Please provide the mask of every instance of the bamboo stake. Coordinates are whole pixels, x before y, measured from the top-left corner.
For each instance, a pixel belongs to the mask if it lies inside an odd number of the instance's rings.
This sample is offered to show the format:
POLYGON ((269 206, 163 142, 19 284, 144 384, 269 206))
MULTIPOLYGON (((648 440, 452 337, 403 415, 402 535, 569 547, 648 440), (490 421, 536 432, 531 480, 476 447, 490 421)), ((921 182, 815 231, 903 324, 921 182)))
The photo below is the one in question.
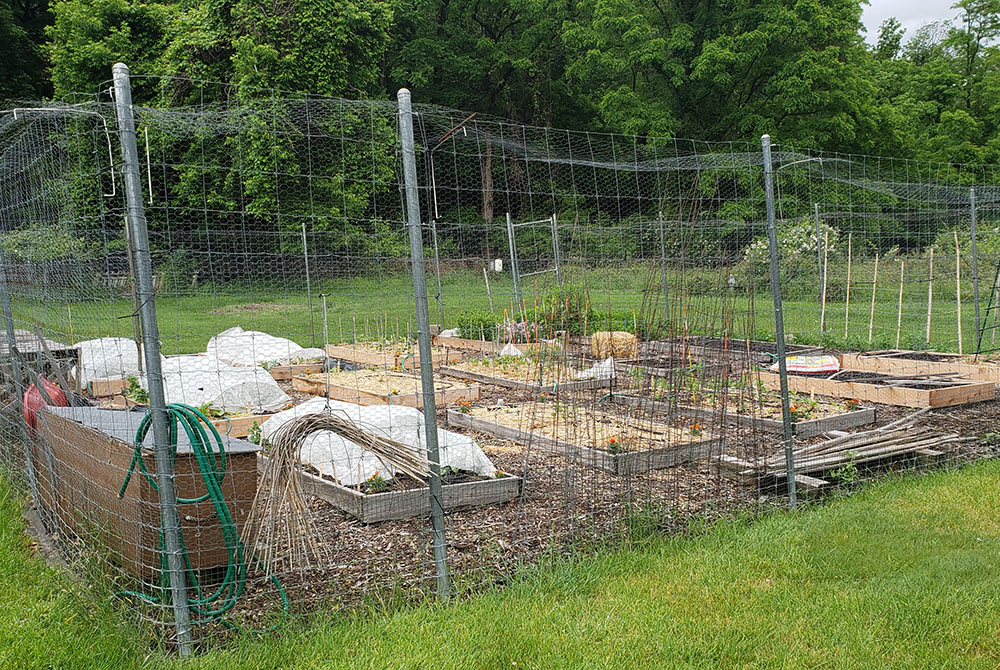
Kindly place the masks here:
POLYGON ((488 276, 487 269, 483 267, 483 272, 489 303, 489 307, 491 312, 493 312, 493 304, 490 286, 488 276))
POLYGON ((956 289, 957 311, 957 323, 958 351, 959 355, 963 355, 962 340, 962 315, 961 292, 960 253, 960 249, 957 231, 954 231, 954 236, 956 252, 956 289))
POLYGON ((903 293, 905 268, 905 261, 901 261, 900 272, 899 297, 898 302, 897 322, 896 345, 896 349, 900 349, 900 347, 902 312, 903 293))
POLYGON ((848 249, 847 279, 846 284, 845 309, 845 317, 844 340, 847 341, 849 332, 849 318, 850 294, 852 267, 852 232, 849 232, 848 249))
POLYGON ((821 312, 820 327, 821 337, 825 330, 825 317, 827 292, 828 262, 828 229, 824 234, 824 248, 823 269, 821 303, 821 312))
POLYGON ((868 334, 868 343, 871 344, 873 335, 873 324, 875 305, 879 256, 876 253, 873 276, 872 291, 870 315, 868 334))
POLYGON ((931 246, 930 251, 929 265, 928 284, 927 317, 926 324, 925 344, 929 346, 930 342, 931 328, 933 293, 933 272, 934 248, 931 246))

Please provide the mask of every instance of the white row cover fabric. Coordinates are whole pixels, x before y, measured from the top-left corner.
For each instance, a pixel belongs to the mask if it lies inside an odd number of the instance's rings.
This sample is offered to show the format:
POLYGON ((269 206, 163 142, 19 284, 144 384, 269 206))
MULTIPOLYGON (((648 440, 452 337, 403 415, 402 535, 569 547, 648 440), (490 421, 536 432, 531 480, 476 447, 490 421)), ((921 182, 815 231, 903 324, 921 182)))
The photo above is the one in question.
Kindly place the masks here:
MULTIPOLYGON (((328 401, 331 413, 349 419, 364 429, 396 440, 411 446, 415 452, 425 456, 426 450, 423 412, 411 407, 383 405, 364 406, 317 397, 275 415, 262 425, 262 436, 269 438, 287 421, 300 416, 324 412, 328 401)), ((307 438, 302 447, 301 460, 346 486, 354 486, 377 474, 387 480, 396 475, 372 453, 330 431, 320 431, 307 438)), ((441 466, 474 472, 483 476, 494 476, 496 471, 492 462, 470 437, 438 428, 438 435, 441 466)))
POLYGON ((259 331, 247 331, 238 326, 224 331, 210 339, 207 345, 206 352, 210 358, 216 358, 231 365, 255 367, 265 363, 274 362, 285 364, 295 360, 307 360, 326 356, 322 349, 314 348, 306 349, 289 339, 278 337, 259 331))
POLYGON ((210 356, 185 355, 168 357, 163 362, 163 378, 167 403, 182 403, 197 407, 208 404, 215 409, 231 413, 249 412, 254 414, 279 410, 292 401, 267 371, 260 367, 238 367, 227 364, 210 356))
POLYGON ((606 359, 582 371, 578 372, 575 376, 576 379, 587 380, 591 379, 602 380, 606 380, 615 378, 615 365, 613 356, 606 359))
POLYGON ((75 347, 80 353, 80 363, 74 370, 74 375, 83 387, 95 380, 114 379, 121 379, 133 376, 139 377, 139 352, 136 342, 127 338, 100 338, 80 342, 75 347))
MULTIPOLYGON (((786 367, 788 372, 809 373, 815 374, 837 372, 840 367, 838 358, 831 355, 807 355, 805 356, 790 356, 786 358, 786 367)), ((769 369, 775 371, 779 370, 779 362, 774 362, 769 369)))

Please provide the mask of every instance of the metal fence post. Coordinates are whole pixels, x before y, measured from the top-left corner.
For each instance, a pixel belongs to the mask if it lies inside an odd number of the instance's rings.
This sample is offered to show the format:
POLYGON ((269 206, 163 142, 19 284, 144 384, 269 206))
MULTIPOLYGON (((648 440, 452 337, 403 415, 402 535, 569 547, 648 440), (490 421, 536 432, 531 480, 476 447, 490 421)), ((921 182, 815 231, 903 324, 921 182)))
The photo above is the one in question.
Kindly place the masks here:
POLYGON ((157 482, 159 490, 160 508, 172 602, 180 656, 189 656, 192 651, 192 635, 180 525, 174 481, 173 464, 160 358, 160 346, 154 299, 153 276, 149 241, 142 194, 131 94, 129 70, 124 63, 116 63, 113 68, 115 106, 120 143, 127 210, 127 223, 135 261, 135 283, 137 288, 153 435, 157 482))
POLYGON ((974 315, 978 343, 980 334, 981 330, 979 295, 979 278, 978 267, 977 234, 976 199, 975 189, 973 186, 970 190, 971 233, 972 274, 973 288, 974 315))
POLYGON ((797 506, 794 464, 792 429, 785 349, 785 336, 783 324, 783 315, 775 207, 770 137, 767 133, 761 137, 762 145, 770 259, 770 280, 775 318, 775 336, 779 369, 780 390, 782 409, 783 435, 784 439, 788 495, 792 507, 797 506))
MULTIPOLYGON (((514 309, 515 313, 519 312, 521 308, 521 303, 519 283, 520 279, 517 263, 515 232, 510 212, 506 212, 506 222, 508 234, 511 266, 511 273, 513 284, 513 291, 515 304, 514 309)), ((510 318, 515 319, 514 314, 511 314, 510 318)))
POLYGON ((554 213, 551 218, 552 224, 553 246, 556 280, 558 286, 562 286, 562 280, 561 261, 558 235, 557 214, 554 213))
POLYGON ((424 422, 428 456, 431 466, 429 487, 433 536, 433 552, 437 575, 438 596, 443 600, 450 598, 450 585, 448 571, 441 482, 433 373, 425 265, 421 225, 410 92, 404 88, 398 91, 397 97, 399 105, 399 126, 405 187, 407 224, 409 233, 421 377, 424 422))
POLYGON ((309 316, 311 339, 311 345, 314 349, 316 345, 315 338, 315 332, 313 306, 311 288, 311 282, 308 253, 306 226, 306 222, 303 220, 301 229, 302 237, 304 265, 307 294, 307 303, 309 312, 309 316))
POLYGON ((669 326, 668 276, 666 252, 665 249, 665 231, 663 213, 659 210, 658 215, 660 246, 660 267, 664 312, 661 321, 664 325, 664 333, 669 326))
MULTIPOLYGON (((823 288, 825 284, 823 261, 823 251, 821 239, 819 204, 814 202, 814 222, 815 232, 819 281, 818 286, 818 304, 822 303, 823 288)), ((821 304, 821 315, 819 329, 819 339, 818 344, 822 346, 824 330, 822 307, 821 304)))

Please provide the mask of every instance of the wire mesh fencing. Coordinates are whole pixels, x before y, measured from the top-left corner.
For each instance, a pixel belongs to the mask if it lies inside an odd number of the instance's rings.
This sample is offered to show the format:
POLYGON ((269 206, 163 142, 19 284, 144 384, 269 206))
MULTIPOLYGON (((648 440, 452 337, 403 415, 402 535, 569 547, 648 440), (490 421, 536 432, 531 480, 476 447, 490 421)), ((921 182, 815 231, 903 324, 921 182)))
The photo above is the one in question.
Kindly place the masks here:
POLYGON ((431 106, 335 99, 190 80, 136 77, 130 82, 131 106, 110 87, 78 106, 26 104, 0 114, 0 288, 4 311, 1 471, 28 492, 70 563, 113 591, 122 611, 186 653, 238 629, 269 629, 289 616, 474 592, 568 550, 605 548, 709 519, 785 505, 788 479, 805 491, 837 483, 849 488, 870 472, 992 455, 987 401, 994 397, 999 248, 995 169, 825 154, 775 145, 770 183, 760 142, 701 142, 542 128, 431 106), (786 350, 787 375, 774 371, 780 341, 786 350))

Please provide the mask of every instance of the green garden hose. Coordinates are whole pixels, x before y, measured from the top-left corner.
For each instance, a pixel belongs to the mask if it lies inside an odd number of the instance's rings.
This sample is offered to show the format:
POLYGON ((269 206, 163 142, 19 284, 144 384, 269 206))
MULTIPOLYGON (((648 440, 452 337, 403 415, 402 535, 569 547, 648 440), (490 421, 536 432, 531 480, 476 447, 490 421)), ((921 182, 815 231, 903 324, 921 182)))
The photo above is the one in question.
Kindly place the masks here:
MULTIPOLYGON (((174 462, 177 456, 178 424, 182 426, 188 438, 206 490, 201 496, 190 498, 177 497, 178 504, 195 504, 210 500, 214 507, 222 531, 227 553, 226 571, 220 584, 214 592, 207 594, 203 591, 191 561, 181 532, 181 545, 188 587, 194 590, 196 596, 189 599, 193 623, 198 624, 219 621, 228 626, 237 627, 223 618, 233 610, 244 591, 247 573, 245 548, 239 537, 237 526, 224 499, 221 485, 225 475, 227 458, 221 436, 207 417, 195 407, 177 403, 167 405, 170 431, 170 446, 174 462), (206 425, 211 432, 211 440, 205 430, 206 425)), ((133 457, 118 495, 123 498, 136 465, 152 489, 159 491, 155 478, 148 470, 142 457, 143 442, 151 426, 152 415, 148 412, 141 422, 135 436, 133 457)), ((164 532, 161 526, 159 537, 161 581, 160 590, 164 593, 170 593, 164 532)), ((289 600, 280 581, 273 575, 269 576, 280 597, 284 615, 289 613, 289 600)), ((162 602, 161 598, 132 591, 124 591, 121 595, 129 595, 157 605, 162 602)))

